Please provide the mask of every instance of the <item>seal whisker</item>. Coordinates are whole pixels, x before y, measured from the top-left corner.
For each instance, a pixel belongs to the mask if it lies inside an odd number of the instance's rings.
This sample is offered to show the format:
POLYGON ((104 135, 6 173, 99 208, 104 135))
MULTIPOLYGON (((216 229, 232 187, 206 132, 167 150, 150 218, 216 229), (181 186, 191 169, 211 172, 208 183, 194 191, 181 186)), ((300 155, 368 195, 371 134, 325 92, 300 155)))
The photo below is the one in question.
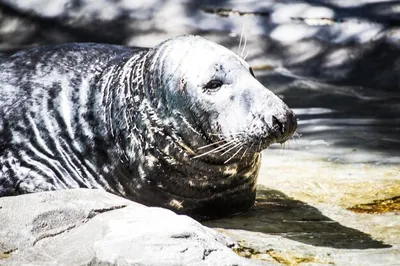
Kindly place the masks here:
POLYGON ((245 51, 247 42, 247 38, 245 34, 244 36, 244 43, 240 56, 241 57, 243 58, 243 54, 245 51))
POLYGON ((243 59, 246 60, 247 56, 249 55, 249 51, 247 51, 247 52, 243 59))
POLYGON ((246 148, 243 153, 241 157, 240 156, 240 160, 242 160, 247 152, 250 148, 251 146, 247 148, 246 148))
POLYGON ((254 146, 255 142, 253 141, 250 146, 249 149, 250 149, 254 146))
POLYGON ((192 158, 192 159, 199 158, 208 154, 218 152, 216 151, 223 150, 226 146, 230 147, 228 146, 235 144, 235 140, 232 140, 222 145, 208 151, 201 154, 197 155, 193 157, 192 158))
POLYGON ((301 134, 300 134, 296 132, 293 133, 293 134, 288 141, 294 140, 293 141, 295 146, 297 147, 298 145, 297 140, 298 138, 299 140, 301 138, 301 134), (296 138, 297 136, 297 139, 296 138))
POLYGON ((289 146, 291 143, 291 141, 293 141, 295 149, 297 147, 298 147, 297 139, 296 139, 293 137, 291 137, 291 138, 287 140, 289 146))
POLYGON ((229 159, 224 162, 224 164, 225 164, 231 160, 233 158, 242 150, 243 146, 240 146, 240 147, 229 159))
POLYGON ((258 147, 259 145, 258 150, 262 149, 261 148, 262 140, 260 138, 259 143, 259 144, 258 147))
POLYGON ((240 36, 239 47, 238 45, 237 55, 239 55, 239 51, 241 50, 241 46, 244 33, 245 27, 245 23, 242 28, 241 34, 240 36))
POLYGON ((235 145, 224 151, 221 155, 224 155, 230 151, 236 148, 237 148, 237 147, 242 145, 242 143, 236 143, 235 141, 235 145))
POLYGON ((231 147, 236 145, 236 143, 237 143, 235 139, 232 140, 228 142, 230 143, 226 143, 229 145, 225 145, 225 144, 218 147, 212 150, 213 153, 219 152, 223 152, 227 149, 231 148, 231 147))
POLYGON ((204 146, 199 147, 197 150, 200 150, 211 146, 216 145, 223 142, 227 142, 225 141, 227 140, 223 139, 222 140, 215 142, 212 143, 204 146))
POLYGON ((196 154, 191 148, 181 141, 176 142, 188 153, 194 155, 196 154))
POLYGON ((287 147, 286 148, 286 143, 280 143, 280 147, 281 155, 284 155, 285 150, 287 147))

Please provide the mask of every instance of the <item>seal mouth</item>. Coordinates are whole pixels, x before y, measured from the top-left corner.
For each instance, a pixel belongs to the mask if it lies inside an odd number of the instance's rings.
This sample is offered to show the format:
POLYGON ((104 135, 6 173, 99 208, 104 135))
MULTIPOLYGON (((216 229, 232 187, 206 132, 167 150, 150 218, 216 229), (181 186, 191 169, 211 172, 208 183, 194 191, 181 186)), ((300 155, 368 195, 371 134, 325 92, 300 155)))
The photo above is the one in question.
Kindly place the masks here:
POLYGON ((267 148, 271 144, 275 142, 273 138, 261 138, 254 140, 247 140, 244 138, 240 138, 236 137, 236 138, 228 140, 224 139, 217 141, 199 148, 196 151, 196 155, 190 158, 193 159, 201 159, 207 163, 216 164, 221 164, 222 161, 223 164, 234 163, 239 160, 240 161, 245 160, 249 158, 253 158, 255 153, 257 153, 267 148))
POLYGON ((254 138, 252 142, 258 142, 258 149, 255 150, 259 152, 265 149, 269 146, 274 143, 278 143, 282 144, 288 140, 291 139, 297 128, 297 119, 292 110, 288 110, 284 116, 280 117, 273 115, 271 120, 273 125, 269 126, 267 122, 263 125, 264 131, 263 129, 264 134, 260 134, 254 138))
POLYGON ((272 115, 269 123, 262 117, 257 118, 258 123, 255 123, 250 126, 247 131, 236 134, 229 134, 225 135, 221 134, 209 134, 209 139, 211 143, 197 148, 194 153, 192 159, 201 158, 205 161, 212 163, 218 163, 222 161, 225 164, 232 161, 242 160, 262 151, 274 143, 279 143, 281 144, 292 138, 293 135, 297 128, 297 118, 291 110, 287 110, 286 114, 280 116, 272 115))

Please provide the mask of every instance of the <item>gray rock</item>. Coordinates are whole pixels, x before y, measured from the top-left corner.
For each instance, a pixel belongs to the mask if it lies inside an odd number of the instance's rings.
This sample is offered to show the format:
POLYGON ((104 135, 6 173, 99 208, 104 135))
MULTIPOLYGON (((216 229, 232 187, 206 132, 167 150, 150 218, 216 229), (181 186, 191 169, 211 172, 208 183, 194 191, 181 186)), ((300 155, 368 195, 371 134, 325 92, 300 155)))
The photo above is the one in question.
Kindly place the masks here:
POLYGON ((20 265, 24 264, 37 265, 213 265, 256 265, 263 262, 255 262, 239 257, 228 247, 233 247, 237 244, 232 240, 204 226, 187 216, 179 215, 164 209, 147 207, 99 190, 78 189, 53 192, 38 193, 13 197, 0 198, 0 265, 20 265))

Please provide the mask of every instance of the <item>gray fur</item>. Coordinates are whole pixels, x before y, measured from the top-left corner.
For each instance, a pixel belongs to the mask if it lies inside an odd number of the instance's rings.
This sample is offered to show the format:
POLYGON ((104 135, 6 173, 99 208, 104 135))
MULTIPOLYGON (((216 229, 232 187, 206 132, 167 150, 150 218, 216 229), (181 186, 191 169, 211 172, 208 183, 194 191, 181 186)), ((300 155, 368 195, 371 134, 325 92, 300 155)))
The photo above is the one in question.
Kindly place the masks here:
POLYGON ((0 59, 0 196, 80 187, 99 188, 148 205, 165 207, 197 217, 214 217, 243 211, 253 206, 261 150, 274 142, 284 142, 292 135, 296 127, 296 119, 288 107, 254 78, 247 63, 225 48, 196 36, 183 36, 169 40, 152 49, 93 44, 67 44, 24 51, 0 59))

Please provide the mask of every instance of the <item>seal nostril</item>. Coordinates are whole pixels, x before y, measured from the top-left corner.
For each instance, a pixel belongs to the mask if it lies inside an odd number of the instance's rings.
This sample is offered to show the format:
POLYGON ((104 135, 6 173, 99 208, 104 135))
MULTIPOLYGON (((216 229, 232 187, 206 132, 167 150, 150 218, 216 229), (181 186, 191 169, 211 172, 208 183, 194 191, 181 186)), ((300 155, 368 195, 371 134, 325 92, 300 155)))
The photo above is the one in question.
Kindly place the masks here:
POLYGON ((276 116, 272 116, 272 122, 273 128, 278 130, 283 133, 284 133, 284 125, 279 120, 276 116))

